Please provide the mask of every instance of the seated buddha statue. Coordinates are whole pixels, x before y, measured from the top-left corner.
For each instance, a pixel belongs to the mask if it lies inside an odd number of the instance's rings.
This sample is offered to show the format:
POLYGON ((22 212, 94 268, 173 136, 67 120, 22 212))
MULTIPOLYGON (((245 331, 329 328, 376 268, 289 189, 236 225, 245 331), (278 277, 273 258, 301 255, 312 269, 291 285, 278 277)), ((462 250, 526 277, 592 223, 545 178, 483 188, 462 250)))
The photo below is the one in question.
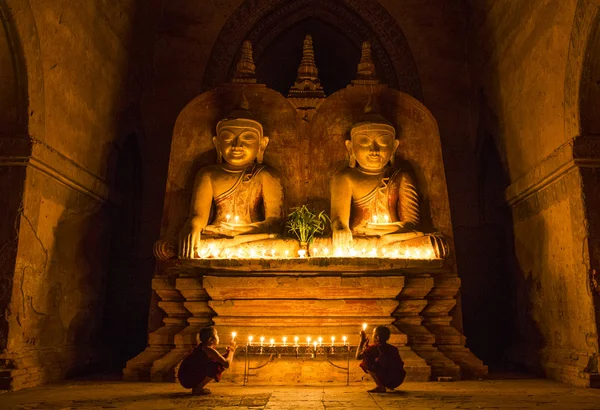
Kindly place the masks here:
POLYGON ((218 122, 213 142, 217 152, 217 164, 207 166, 200 169, 195 178, 189 217, 180 234, 179 243, 179 258, 193 258, 205 256, 224 256, 224 252, 228 249, 236 250, 243 244, 274 238, 281 229, 283 218, 283 189, 280 181, 273 171, 262 163, 265 150, 269 142, 269 138, 263 134, 263 128, 249 110, 248 104, 244 96, 242 105, 225 118, 218 122))
POLYGON ((376 250, 378 255, 403 257, 444 258, 447 253, 447 244, 439 234, 426 234, 419 231, 420 214, 419 209, 419 198, 414 178, 409 172, 393 167, 394 156, 399 144, 394 127, 374 109, 370 99, 361 120, 352 126, 346 145, 349 155, 349 166, 336 174, 331 181, 331 198, 332 244, 335 251, 345 254, 350 250, 376 250))

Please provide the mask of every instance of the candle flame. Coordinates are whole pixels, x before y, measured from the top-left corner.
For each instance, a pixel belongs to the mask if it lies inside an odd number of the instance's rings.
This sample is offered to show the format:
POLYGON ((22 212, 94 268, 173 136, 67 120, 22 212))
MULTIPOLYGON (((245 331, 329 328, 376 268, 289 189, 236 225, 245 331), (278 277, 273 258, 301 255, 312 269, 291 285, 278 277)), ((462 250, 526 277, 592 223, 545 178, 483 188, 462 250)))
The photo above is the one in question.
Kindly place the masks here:
POLYGON ((367 327, 367 323, 363 323, 362 326, 363 331, 365 331, 367 327))

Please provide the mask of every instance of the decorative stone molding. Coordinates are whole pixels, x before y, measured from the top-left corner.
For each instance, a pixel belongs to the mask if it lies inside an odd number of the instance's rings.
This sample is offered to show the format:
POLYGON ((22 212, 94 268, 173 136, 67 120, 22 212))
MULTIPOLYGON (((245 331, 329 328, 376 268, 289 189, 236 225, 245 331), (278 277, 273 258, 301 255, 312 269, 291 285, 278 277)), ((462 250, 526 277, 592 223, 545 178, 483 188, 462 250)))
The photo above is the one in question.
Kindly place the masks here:
POLYGON ((509 204, 513 207, 521 202, 526 200, 548 186, 556 182, 569 172, 578 167, 588 167, 595 168, 600 167, 600 137, 591 136, 580 136, 572 139, 562 145, 558 148, 550 155, 538 163, 533 169, 510 185, 506 190, 506 197, 509 204))
POLYGON ((56 150, 33 136, 24 137, 20 136, 13 137, 3 137, 3 144, 10 143, 15 146, 15 151, 11 152, 5 147, 0 153, 0 167, 19 166, 29 167, 48 176, 58 182, 76 191, 84 194, 99 202, 118 202, 118 198, 111 198, 107 182, 56 150), (23 150, 23 144, 29 145, 30 149, 23 150))

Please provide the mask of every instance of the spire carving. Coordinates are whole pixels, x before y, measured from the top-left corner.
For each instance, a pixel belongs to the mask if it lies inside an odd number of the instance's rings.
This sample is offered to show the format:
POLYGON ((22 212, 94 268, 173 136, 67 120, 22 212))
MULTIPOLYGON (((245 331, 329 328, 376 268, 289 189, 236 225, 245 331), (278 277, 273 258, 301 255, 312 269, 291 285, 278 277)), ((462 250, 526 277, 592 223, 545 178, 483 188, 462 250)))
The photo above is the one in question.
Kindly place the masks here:
POLYGON ((253 60, 253 54, 252 45, 250 41, 247 40, 243 42, 241 55, 239 61, 236 66, 235 72, 231 81, 233 83, 249 84, 253 84, 257 82, 255 72, 256 67, 253 60))
POLYGON ((325 94, 319 80, 317 67, 315 62, 312 38, 310 35, 306 35, 303 45, 303 56, 298 71, 298 76, 294 84, 289 90, 288 97, 294 106, 299 109, 309 109, 316 108, 325 97, 325 94))
POLYGON ((363 42, 362 46, 361 55, 361 59, 357 67, 357 76, 356 80, 351 81, 355 85, 374 85, 379 84, 376 74, 375 66, 372 59, 371 50, 371 46, 369 42, 363 42))

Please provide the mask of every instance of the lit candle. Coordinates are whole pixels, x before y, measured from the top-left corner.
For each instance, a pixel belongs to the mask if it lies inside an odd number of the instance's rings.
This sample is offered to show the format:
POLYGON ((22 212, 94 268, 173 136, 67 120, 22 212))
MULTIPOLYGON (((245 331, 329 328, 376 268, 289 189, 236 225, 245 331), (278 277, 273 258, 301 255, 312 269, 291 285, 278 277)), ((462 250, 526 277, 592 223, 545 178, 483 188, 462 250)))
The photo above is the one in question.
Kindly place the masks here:
POLYGON ((366 249, 364 248, 363 247, 361 251, 363 255, 366 253, 366 249))
POLYGON ((420 249, 417 249, 415 252, 417 258, 421 257, 420 256, 420 249))
POLYGON ((250 335, 248 337, 248 342, 249 346, 252 346, 253 337, 254 336, 250 335))
POLYGON ((284 336, 282 339, 283 341, 283 346, 287 346, 287 337, 284 336))
POLYGON ((273 338, 271 338, 270 341, 270 346, 273 347, 275 343, 275 339, 273 338))
POLYGON ((410 250, 406 250, 405 252, 405 256, 406 258, 410 258, 411 257, 411 253, 410 250))
POLYGON ((373 248, 370 253, 372 255, 370 256, 376 257, 377 255, 377 249, 375 248, 373 248))
POLYGON ((219 256, 220 252, 218 249, 216 249, 212 252, 212 256, 215 258, 217 258, 219 256))
POLYGON ((346 345, 347 338, 346 336, 342 336, 343 344, 345 347, 346 345))
POLYGON ((285 250, 285 257, 288 258, 289 252, 289 250, 285 250))
POLYGON ((383 256, 386 256, 387 252, 387 250, 385 247, 383 250, 383 256))
POLYGON ((306 338, 307 342, 307 346, 310 346, 311 341, 311 337, 310 336, 306 338))
POLYGON ((322 337, 318 337, 319 346, 322 346, 322 342, 323 338, 322 337))
POLYGON ((232 341, 234 341, 236 336, 237 336, 237 331, 236 333, 235 331, 231 333, 232 339, 232 341))
POLYGON ((353 248, 352 247, 349 251, 349 255, 352 257, 355 257, 357 253, 355 249, 353 248))
POLYGON ((432 252, 429 248, 426 253, 427 254, 427 258, 430 259, 431 259, 432 253, 432 252))
POLYGON ((314 347, 315 353, 317 349, 317 341, 314 341, 313 345, 314 347))
POLYGON ((298 346, 298 342, 299 338, 300 337, 296 336, 294 338, 294 346, 298 346))
POLYGON ((250 251, 250 256, 251 258, 255 258, 256 256, 256 252, 254 248, 251 248, 250 251))
POLYGON ((373 215, 372 220, 373 218, 373 223, 377 223, 378 219, 377 215, 373 215))
POLYGON ((335 249, 334 256, 340 257, 344 255, 343 254, 342 248, 339 247, 335 249))
POLYGON ((231 216, 232 215, 228 214, 226 216, 226 222, 228 222, 229 223, 231 216))
POLYGON ((367 323, 363 323, 362 326, 362 330, 365 331, 366 331, 367 325, 367 323))
POLYGON ((390 222, 389 221, 389 217, 388 215, 384 215, 385 224, 386 223, 390 222))
POLYGON ((265 338, 266 337, 262 336, 260 338, 260 346, 264 346, 263 345, 265 338))
POLYGON ((314 257, 317 257, 319 250, 316 246, 315 249, 314 247, 311 253, 313 254, 310 256, 314 257))
POLYGON ((396 250, 394 252, 394 257, 397 258, 398 258, 399 254, 399 252, 400 251, 396 250))
POLYGON ((237 215, 235 215, 234 218, 235 223, 238 224, 239 220, 239 216, 237 215))
POLYGON ((326 246, 323 251, 323 252, 325 256, 326 257, 327 257, 329 253, 329 250, 326 246))
POLYGON ((271 249, 271 253, 270 251, 272 257, 275 257, 275 249, 271 249))
POLYGON ((334 346, 335 338, 335 336, 331 336, 331 346, 334 346))

